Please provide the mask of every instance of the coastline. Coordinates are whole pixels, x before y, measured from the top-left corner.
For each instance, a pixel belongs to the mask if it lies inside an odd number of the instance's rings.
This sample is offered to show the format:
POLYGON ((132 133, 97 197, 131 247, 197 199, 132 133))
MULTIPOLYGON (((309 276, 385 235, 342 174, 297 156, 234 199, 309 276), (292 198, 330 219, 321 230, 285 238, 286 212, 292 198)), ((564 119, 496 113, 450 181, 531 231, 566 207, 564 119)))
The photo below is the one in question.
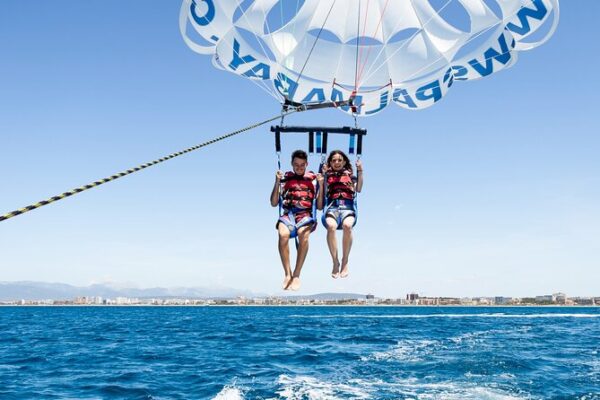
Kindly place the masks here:
POLYGON ((373 308, 593 308, 600 308, 600 305, 580 305, 542 304, 538 305, 532 304, 526 304, 520 305, 516 304, 508 305, 429 305, 373 304, 0 304, 0 307, 65 307, 69 308, 82 307, 96 308, 103 307, 107 308, 124 307, 129 307, 133 308, 142 307, 229 307, 270 307, 274 308, 291 307, 341 307, 346 308, 350 307, 373 308))

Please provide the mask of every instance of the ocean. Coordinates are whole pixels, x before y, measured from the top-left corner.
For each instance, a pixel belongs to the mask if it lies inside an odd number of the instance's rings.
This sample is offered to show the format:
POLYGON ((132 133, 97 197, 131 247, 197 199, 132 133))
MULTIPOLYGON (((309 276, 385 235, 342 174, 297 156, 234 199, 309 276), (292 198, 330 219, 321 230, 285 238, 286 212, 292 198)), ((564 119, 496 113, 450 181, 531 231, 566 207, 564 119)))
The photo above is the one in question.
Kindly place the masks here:
POLYGON ((566 307, 286 307, 116 307, 0 307, 0 399, 366 399, 600 399, 600 308, 566 307))

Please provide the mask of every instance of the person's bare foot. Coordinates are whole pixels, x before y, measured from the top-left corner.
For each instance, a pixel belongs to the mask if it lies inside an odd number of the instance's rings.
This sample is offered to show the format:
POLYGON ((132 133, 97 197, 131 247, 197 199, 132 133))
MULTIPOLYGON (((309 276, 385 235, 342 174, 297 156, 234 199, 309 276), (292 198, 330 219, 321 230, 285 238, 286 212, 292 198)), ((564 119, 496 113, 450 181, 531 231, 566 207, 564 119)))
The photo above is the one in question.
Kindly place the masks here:
POLYGON ((340 264, 338 260, 335 260, 334 264, 333 265, 332 272, 331 274, 332 278, 336 279, 340 277, 340 271, 339 273, 340 264))
POLYGON ((342 265, 339 276, 342 278, 346 278, 349 274, 348 265, 348 261, 346 261, 342 260, 342 265))
POLYGON ((288 286, 287 289, 295 291, 299 290, 300 286, 301 286, 301 282, 299 277, 293 277, 288 286))
POLYGON ((290 275, 286 275, 282 285, 282 287, 284 290, 288 290, 289 288, 290 283, 292 279, 292 276, 290 275))

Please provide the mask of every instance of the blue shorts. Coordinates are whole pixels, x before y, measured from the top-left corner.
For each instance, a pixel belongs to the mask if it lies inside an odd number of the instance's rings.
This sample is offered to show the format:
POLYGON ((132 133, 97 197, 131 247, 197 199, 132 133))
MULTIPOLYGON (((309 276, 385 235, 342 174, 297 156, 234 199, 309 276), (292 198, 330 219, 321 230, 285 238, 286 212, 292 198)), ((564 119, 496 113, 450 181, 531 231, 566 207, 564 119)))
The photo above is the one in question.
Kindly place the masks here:
POLYGON ((327 227, 326 218, 330 217, 336 220, 338 230, 341 229, 344 220, 349 217, 355 217, 354 225, 356 222, 356 215, 354 207, 354 202, 351 200, 335 200, 324 212, 322 218, 322 222, 325 227, 327 227))
POLYGON ((310 211, 304 210, 292 214, 295 220, 296 221, 291 221, 289 213, 284 213, 278 220, 276 224, 276 229, 278 229, 279 224, 282 223, 286 225, 290 231, 290 237, 292 238, 296 237, 298 233, 298 229, 304 226, 312 225, 311 231, 314 231, 316 229, 316 225, 315 220, 312 216, 310 211))

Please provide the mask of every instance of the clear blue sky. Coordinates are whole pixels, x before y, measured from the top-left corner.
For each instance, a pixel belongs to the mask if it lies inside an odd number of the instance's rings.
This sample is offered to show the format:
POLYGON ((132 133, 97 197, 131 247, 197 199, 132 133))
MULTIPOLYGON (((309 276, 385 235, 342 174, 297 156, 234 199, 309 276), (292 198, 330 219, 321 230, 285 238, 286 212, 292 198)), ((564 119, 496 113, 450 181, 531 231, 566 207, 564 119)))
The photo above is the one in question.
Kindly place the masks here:
MULTIPOLYGON (((561 22, 553 38, 542 47, 522 53, 515 67, 476 82, 458 82, 438 105, 422 111, 407 111, 394 106, 360 122, 369 132, 364 148, 365 181, 348 279, 334 281, 329 277, 330 263, 322 227, 311 237, 311 247, 303 274, 303 293, 338 291, 370 292, 379 296, 402 297, 409 291, 438 296, 533 295, 563 291, 570 295, 600 295, 600 126, 597 107, 600 82, 597 77, 600 1, 561 1, 561 22)), ((178 27, 179 1, 148 2, 108 0, 33 2, 4 0, 0 14, 0 215, 277 114, 279 104, 250 82, 212 67, 210 60, 191 51, 182 41, 178 27)), ((222 142, 12 219, 0 223, 0 281, 33 280, 85 285, 97 282, 131 283, 140 286, 223 286, 277 294, 282 277, 274 226, 277 211, 268 202, 276 165, 272 135, 264 127, 222 142)), ((287 122, 298 124, 350 125, 352 119, 338 111, 329 110, 292 116, 287 122)), ((290 150, 305 145, 304 137, 284 141, 285 161, 290 150)), ((330 147, 345 147, 346 142, 335 142, 330 147)))

